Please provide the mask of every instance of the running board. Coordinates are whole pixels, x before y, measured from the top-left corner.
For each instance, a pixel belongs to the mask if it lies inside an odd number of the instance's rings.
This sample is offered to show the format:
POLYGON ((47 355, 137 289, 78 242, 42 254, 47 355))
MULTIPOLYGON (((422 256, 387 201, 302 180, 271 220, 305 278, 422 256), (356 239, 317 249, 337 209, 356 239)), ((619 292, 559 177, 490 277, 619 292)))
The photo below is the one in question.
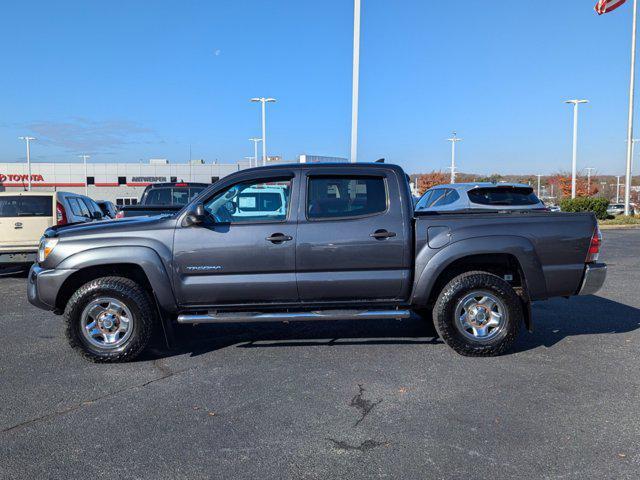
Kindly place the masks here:
POLYGON ((298 312, 230 312, 218 313, 212 312, 205 314, 183 314, 178 316, 177 320, 179 324, 222 323, 241 323, 264 322, 293 321, 338 320, 357 320, 402 319, 409 318, 412 313, 408 310, 318 310, 320 311, 298 312))

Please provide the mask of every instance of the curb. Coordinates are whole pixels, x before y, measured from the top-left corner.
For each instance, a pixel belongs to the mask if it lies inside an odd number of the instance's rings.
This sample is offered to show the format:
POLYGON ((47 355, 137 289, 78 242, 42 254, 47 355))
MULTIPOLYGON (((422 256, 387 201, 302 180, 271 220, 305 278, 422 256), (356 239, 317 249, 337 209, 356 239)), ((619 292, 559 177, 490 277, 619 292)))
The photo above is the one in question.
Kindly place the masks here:
POLYGON ((603 225, 599 225, 600 230, 616 230, 618 229, 623 230, 636 229, 640 229, 640 225, 603 225))

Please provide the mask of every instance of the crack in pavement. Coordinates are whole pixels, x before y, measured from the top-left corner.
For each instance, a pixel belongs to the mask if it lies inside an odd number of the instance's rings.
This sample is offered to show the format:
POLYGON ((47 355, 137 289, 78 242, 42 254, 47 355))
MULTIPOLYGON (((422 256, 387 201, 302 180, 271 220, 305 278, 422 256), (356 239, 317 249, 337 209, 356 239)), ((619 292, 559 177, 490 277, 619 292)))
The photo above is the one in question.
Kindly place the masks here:
POLYGON ((161 363, 161 359, 157 359, 153 361, 153 367, 160 371, 160 376, 139 384, 133 385, 90 399, 44 415, 24 421, 12 426, 0 430, 0 434, 9 433, 30 425, 48 420, 80 409, 101 400, 118 395, 125 392, 139 388, 143 388, 149 385, 173 376, 183 373, 196 367, 189 368, 183 370, 173 371, 165 365, 161 363))
POLYGON ((357 427, 373 409, 373 408, 378 405, 383 401, 380 399, 375 402, 362 398, 365 390, 361 384, 358 383, 359 393, 353 397, 349 405, 361 411, 361 418, 357 420, 353 427, 357 427))
POLYGON ((364 440, 361 444, 357 446, 349 444, 343 441, 339 441, 331 438, 327 438, 327 440, 333 443, 335 448, 339 450, 348 451, 358 451, 362 453, 381 446, 388 446, 390 442, 380 442, 372 440, 364 440))

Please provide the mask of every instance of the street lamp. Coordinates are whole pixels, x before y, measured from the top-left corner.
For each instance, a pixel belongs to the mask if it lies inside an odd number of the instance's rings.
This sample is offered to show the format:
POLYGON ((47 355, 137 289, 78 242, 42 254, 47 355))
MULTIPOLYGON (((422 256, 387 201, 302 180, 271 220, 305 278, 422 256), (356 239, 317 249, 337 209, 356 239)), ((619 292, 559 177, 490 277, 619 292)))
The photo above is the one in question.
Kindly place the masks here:
POLYGON ((354 163, 357 162, 357 148, 358 126, 359 81, 359 67, 360 45, 360 0, 354 0, 354 16, 353 39, 353 54, 352 77, 352 114, 351 137, 351 143, 350 162, 354 163))
POLYGON ((619 176, 616 176, 616 203, 620 203, 620 190, 621 184, 620 179, 623 177, 619 176))
POLYGON ((266 138, 266 111, 265 107, 266 103, 276 102, 275 98, 256 97, 249 100, 252 102, 261 102, 262 120, 262 149, 263 165, 266 165, 267 161, 266 138))
POLYGON ((587 195, 590 196, 590 192, 591 176, 591 172, 596 169, 592 167, 588 167, 586 168, 587 174, 587 195))
POLYGON ((85 195, 88 196, 88 187, 87 166, 87 159, 90 158, 90 155, 82 154, 83 155, 78 155, 78 157, 83 159, 84 166, 85 186, 85 195))
POLYGON ((565 101, 566 104, 572 104, 574 107, 573 134, 573 152, 572 167, 571 190, 571 194, 572 198, 576 198, 576 187, 577 165, 577 147, 578 125, 578 108, 579 104, 587 103, 590 101, 583 99, 581 100, 575 99, 565 101))
POLYGON ((17 138, 26 142, 26 150, 28 174, 28 191, 31 191, 31 173, 30 150, 30 142, 37 139, 35 137, 23 136, 22 136, 17 138))
POLYGON ((541 178, 542 176, 543 175, 539 174, 537 176, 536 174, 537 180, 537 196, 540 197, 541 182, 541 178))
POLYGON ((462 141, 462 139, 457 137, 457 134, 454 130, 452 137, 446 140, 451 142, 452 146, 451 161, 451 166, 450 168, 451 172, 450 183, 455 183, 456 170, 455 157, 455 149, 456 143, 462 141))
POLYGON ((257 168, 258 164, 258 143, 262 141, 262 139, 260 138, 253 137, 253 138, 248 139, 254 143, 254 157, 255 165, 257 168))

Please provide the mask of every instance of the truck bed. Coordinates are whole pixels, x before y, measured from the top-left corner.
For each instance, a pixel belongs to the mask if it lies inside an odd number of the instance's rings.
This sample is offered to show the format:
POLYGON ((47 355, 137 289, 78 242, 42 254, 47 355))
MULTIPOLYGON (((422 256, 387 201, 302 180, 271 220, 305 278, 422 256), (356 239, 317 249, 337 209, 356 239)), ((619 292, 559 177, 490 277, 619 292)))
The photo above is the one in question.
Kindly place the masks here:
POLYGON ((439 267, 445 259, 449 262, 470 254, 485 254, 507 255, 517 260, 527 279, 527 289, 532 300, 540 300, 555 296, 575 295, 584 274, 586 254, 597 225, 594 215, 590 213, 565 213, 522 211, 504 211, 492 213, 483 211, 476 213, 438 213, 416 212, 414 216, 415 230, 414 246, 416 257, 416 270, 422 276, 435 278, 439 267))

